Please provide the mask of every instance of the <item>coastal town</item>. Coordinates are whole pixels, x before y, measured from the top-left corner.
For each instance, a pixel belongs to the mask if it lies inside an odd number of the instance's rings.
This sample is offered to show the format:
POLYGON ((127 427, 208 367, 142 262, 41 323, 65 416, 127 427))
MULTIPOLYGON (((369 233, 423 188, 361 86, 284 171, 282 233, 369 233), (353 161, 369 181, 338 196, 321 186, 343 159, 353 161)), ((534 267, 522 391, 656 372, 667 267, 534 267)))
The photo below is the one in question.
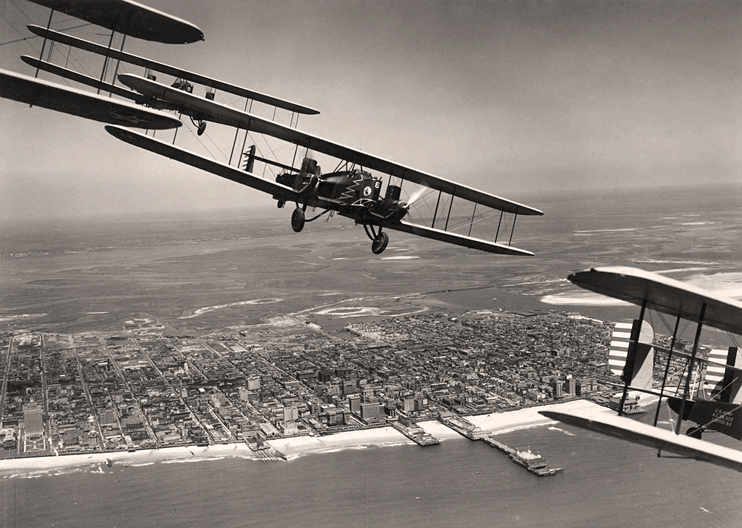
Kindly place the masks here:
POLYGON ((9 458, 245 442, 254 452, 266 447, 267 440, 306 435, 316 436, 391 425, 419 443, 434 442, 415 424, 420 421, 456 419, 582 397, 603 397, 613 392, 617 380, 606 373, 607 354, 612 324, 564 312, 512 312, 486 310, 460 314, 430 313, 391 318, 370 318, 330 333, 310 321, 294 321, 293 325, 270 327, 263 325, 201 336, 171 336, 155 319, 144 316, 127 321, 124 332, 61 334, 29 332, 2 335, 0 414, 0 457, 9 458))

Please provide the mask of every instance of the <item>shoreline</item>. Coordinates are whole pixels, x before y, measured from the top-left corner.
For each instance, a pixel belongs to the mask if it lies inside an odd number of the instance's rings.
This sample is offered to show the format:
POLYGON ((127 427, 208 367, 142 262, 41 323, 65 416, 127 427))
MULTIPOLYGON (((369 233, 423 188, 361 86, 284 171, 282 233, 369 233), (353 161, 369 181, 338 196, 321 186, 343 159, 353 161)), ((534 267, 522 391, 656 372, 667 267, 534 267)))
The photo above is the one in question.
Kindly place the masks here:
MULTIPOLYGON (((13 458, 0 461, 0 478, 26 477, 76 468, 98 466, 98 471, 102 473, 109 459, 114 466, 139 466, 157 463, 182 463, 233 458, 261 460, 261 456, 252 450, 244 443, 231 443, 200 447, 196 446, 174 447, 147 450, 107 452, 52 456, 13 458)), ((322 436, 308 436, 285 438, 266 441, 269 446, 283 455, 289 461, 311 454, 321 454, 353 449, 380 448, 416 444, 391 426, 380 428, 339 433, 322 436)), ((470 422, 493 435, 501 434, 521 429, 559 423, 539 414, 540 410, 564 408, 604 408, 589 400, 574 400, 566 403, 556 403, 510 411, 464 417, 470 422)), ((442 442, 455 439, 466 440, 463 436, 435 420, 422 422, 417 425, 442 442)))

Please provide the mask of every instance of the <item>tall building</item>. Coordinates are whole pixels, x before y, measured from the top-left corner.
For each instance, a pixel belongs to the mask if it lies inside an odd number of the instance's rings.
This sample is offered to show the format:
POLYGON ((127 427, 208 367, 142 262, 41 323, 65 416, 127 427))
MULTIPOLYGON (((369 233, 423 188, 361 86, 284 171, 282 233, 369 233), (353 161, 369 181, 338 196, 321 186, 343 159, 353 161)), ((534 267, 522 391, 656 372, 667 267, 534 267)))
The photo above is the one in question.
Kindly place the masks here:
POLYGON ((115 411, 111 408, 107 408, 99 411, 98 416, 98 420, 101 425, 113 425, 117 423, 116 418, 115 411))
POLYGON ((351 412, 355 414, 360 414, 361 408, 361 401, 360 396, 356 394, 348 397, 348 401, 351 412))
POLYGON ((417 395, 415 398, 414 403, 415 411, 422 411, 428 408, 428 399, 421 395, 417 395))
POLYGON ((358 393, 358 388, 355 380, 343 380, 343 395, 347 396, 353 394, 358 393))
POLYGON ((378 402, 374 403, 361 403, 361 417, 365 422, 370 423, 378 422, 383 420, 382 405, 378 402))
POLYGON ((299 419, 299 413, 298 409, 294 404, 283 409, 284 418, 284 422, 295 421, 299 419))

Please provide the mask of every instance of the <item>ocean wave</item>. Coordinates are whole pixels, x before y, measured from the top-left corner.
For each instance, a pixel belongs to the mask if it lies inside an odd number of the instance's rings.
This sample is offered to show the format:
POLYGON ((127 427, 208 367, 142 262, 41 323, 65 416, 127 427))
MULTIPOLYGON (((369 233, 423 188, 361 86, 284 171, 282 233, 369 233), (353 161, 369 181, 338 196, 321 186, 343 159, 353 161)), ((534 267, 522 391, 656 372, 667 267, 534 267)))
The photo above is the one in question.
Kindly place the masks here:
POLYGON ((534 423, 532 422, 524 424, 516 425, 505 427, 501 429, 497 429, 491 432, 490 431, 490 435, 495 436, 508 433, 536 428, 542 427, 555 422, 551 421, 552 422, 546 422, 534 423))
POLYGON ((606 229, 588 230, 574 231, 574 235, 587 235, 595 233, 618 232, 629 232, 636 231, 638 228, 617 228, 615 229, 606 229))
POLYGON ((572 437, 576 436, 575 434, 555 426, 551 426, 547 429, 560 432, 568 436, 572 436, 572 437))
POLYGON ((635 259, 634 262, 638 264, 664 264, 687 265, 695 265, 693 266, 702 265, 706 266, 711 265, 716 265, 716 262, 694 261, 677 260, 669 259, 650 259, 635 259))
POLYGON ((712 269, 707 266, 702 267, 678 268, 657 271, 654 273, 663 274, 680 273, 687 272, 706 271, 712 269))
POLYGON ((176 464, 189 463, 211 461, 215 461, 222 460, 226 457, 207 457, 203 458, 196 458, 176 459, 164 460, 160 463, 165 464, 176 464))

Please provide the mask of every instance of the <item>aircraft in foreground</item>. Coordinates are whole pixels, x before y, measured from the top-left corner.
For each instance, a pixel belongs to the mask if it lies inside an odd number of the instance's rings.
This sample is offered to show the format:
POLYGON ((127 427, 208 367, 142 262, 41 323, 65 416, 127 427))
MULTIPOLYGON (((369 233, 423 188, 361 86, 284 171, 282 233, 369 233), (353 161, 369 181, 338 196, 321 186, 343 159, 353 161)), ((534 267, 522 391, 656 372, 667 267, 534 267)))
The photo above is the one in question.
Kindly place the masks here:
POLYGON ((619 374, 624 385, 617 416, 602 409, 594 412, 542 411, 543 415, 566 423, 678 454, 704 460, 742 472, 742 452, 701 440, 702 433, 712 429, 742 441, 742 370, 737 363, 737 347, 730 347, 728 351, 712 351, 707 359, 699 355, 702 327, 707 326, 734 334, 742 332, 742 303, 657 274, 630 267, 604 267, 571 274, 568 279, 580 287, 641 306, 639 318, 629 325, 617 327, 612 337, 609 367, 614 374, 619 374), (625 416, 627 396, 630 390, 652 394, 659 397, 653 425, 644 424, 625 416), (676 320, 669 349, 658 346, 647 333, 646 310, 674 316, 676 320), (690 354, 679 350, 679 331, 681 319, 698 324, 690 354), (660 406, 665 399, 678 415, 674 432, 657 428, 660 406), (667 387, 668 373, 673 361, 686 361, 678 387, 667 387), (666 364, 655 365, 654 350, 667 354, 666 364), (654 370, 663 372, 659 391, 653 383, 654 370), (696 422, 684 435, 680 435, 684 419, 696 422), (704 383, 698 374, 702 365, 706 366, 704 383))
MULTIPOLYGON (((123 51, 112 47, 114 32, 164 43, 187 43, 203 39, 203 33, 195 25, 128 0, 31 0, 37 3, 93 23, 112 30, 111 41, 105 46, 51 29, 38 26, 28 26, 32 32, 48 41, 106 58, 100 79, 45 59, 43 47, 40 57, 22 56, 23 61, 37 69, 108 93, 129 101, 78 90, 0 69, 0 96, 10 99, 109 123, 105 130, 122 141, 269 194, 281 209, 289 202, 296 204, 290 219, 293 230, 300 233, 307 223, 337 213, 363 226, 375 255, 383 252, 390 241, 386 228, 477 250, 508 255, 533 255, 528 251, 511 246, 517 216, 542 216, 538 209, 417 170, 297 129, 299 115, 318 115, 318 110, 123 51), (208 122, 236 129, 229 161, 221 161, 175 145, 178 127, 184 125, 175 114, 188 116, 199 138, 206 133, 208 122), (256 143, 245 149, 249 135, 293 146, 283 159, 260 152, 256 143), (217 91, 246 99, 243 110, 217 101, 217 91), (176 135, 166 141, 147 134, 149 130, 176 128, 176 135), (270 119, 252 112, 253 101, 274 108, 270 119), (121 63, 145 68, 143 76, 117 72, 121 63), (336 165, 333 171, 323 172, 314 156, 318 152, 336 165), (288 126, 276 121, 276 110, 288 111, 292 114, 288 126), (262 173, 279 171, 273 180, 259 175, 255 164, 262 164, 262 173), (109 61, 118 61, 111 81, 106 80, 109 61), (168 82, 158 82, 153 72, 172 77, 168 82), (204 87, 204 96, 194 94, 194 84, 204 87), (241 132, 245 134, 241 150, 236 143, 241 132), (128 127, 146 129, 144 134, 128 127), (307 209, 320 210, 309 215, 307 209)), ((269 143, 264 151, 277 152, 269 143)))

